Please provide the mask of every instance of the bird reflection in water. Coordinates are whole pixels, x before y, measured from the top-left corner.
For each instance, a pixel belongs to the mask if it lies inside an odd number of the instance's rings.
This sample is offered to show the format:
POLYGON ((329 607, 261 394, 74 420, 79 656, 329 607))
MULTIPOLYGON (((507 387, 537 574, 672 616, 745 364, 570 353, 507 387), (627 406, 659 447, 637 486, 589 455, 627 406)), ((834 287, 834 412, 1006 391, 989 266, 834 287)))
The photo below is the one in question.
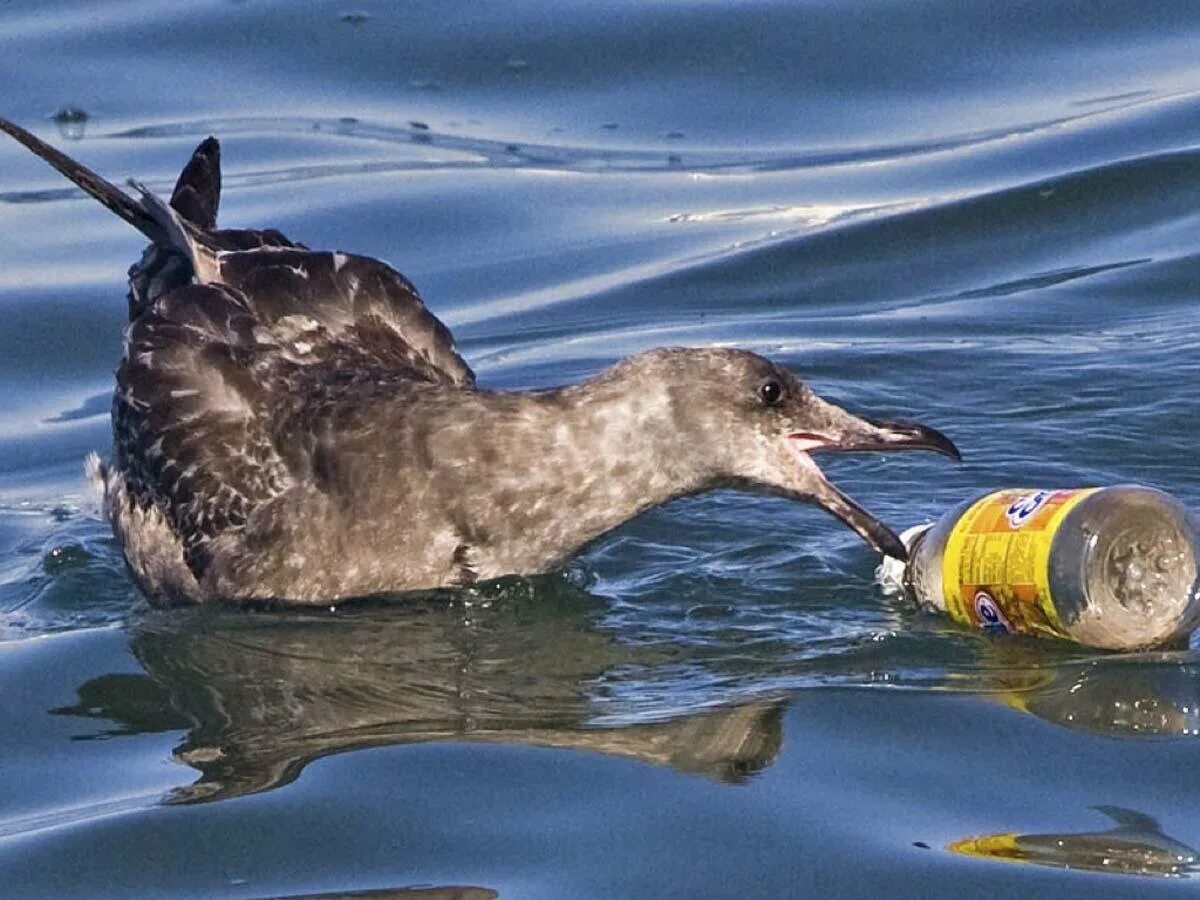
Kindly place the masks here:
POLYGON ((498 589, 491 601, 473 605, 444 597, 395 604, 352 604, 333 612, 252 613, 203 609, 151 614, 134 630, 131 649, 145 673, 107 675, 90 680, 78 688, 79 702, 54 713, 110 720, 109 735, 186 730, 174 756, 201 773, 195 784, 175 790, 166 802, 196 802, 264 791, 293 781, 309 762, 322 756, 361 748, 418 742, 473 741, 574 749, 616 755, 730 782, 743 780, 772 763, 781 747, 781 702, 770 698, 683 716, 678 708, 655 711, 631 725, 599 722, 596 696, 613 673, 645 665, 653 652, 620 643, 598 623, 605 604, 557 577, 518 579, 498 589))
POLYGON ((1091 832, 1031 834, 1001 833, 958 840, 946 846, 949 851, 970 856, 1064 868, 1161 877, 1182 877, 1194 874, 1197 854, 1195 849, 1164 834, 1158 822, 1152 817, 1136 811, 1114 806, 1098 806, 1094 808, 1116 823, 1111 829, 1091 832))

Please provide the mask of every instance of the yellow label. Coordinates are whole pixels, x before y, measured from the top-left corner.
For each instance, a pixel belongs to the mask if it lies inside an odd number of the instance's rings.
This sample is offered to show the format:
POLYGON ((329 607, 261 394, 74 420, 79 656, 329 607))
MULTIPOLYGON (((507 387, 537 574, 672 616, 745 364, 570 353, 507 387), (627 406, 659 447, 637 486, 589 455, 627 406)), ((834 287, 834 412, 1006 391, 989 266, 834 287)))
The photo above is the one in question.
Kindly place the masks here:
POLYGON ((1016 860, 1022 858, 1022 853, 1017 842, 1021 836, 1015 833, 1001 833, 996 834, 964 839, 950 843, 945 848, 949 851, 975 857, 985 857, 1016 860))
POLYGON ((943 560, 943 588, 946 610, 954 620, 977 627, 1029 634, 1051 634, 1068 638, 1057 613, 1049 588, 1049 559, 1052 542, 1066 514, 1097 489, 1051 490, 1003 490, 981 498, 962 515, 948 538, 943 560))

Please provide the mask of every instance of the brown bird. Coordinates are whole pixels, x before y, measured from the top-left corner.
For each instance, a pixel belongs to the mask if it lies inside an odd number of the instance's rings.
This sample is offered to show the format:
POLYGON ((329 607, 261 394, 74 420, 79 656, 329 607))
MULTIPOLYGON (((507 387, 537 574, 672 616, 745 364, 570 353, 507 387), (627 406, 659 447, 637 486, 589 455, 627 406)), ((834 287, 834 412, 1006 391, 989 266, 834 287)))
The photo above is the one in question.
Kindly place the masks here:
POLYGON ((276 231, 217 228, 221 168, 216 138, 202 141, 180 176, 169 204, 131 180, 131 196, 6 119, 0 127, 145 235, 152 242, 129 272, 129 318, 113 401, 114 452, 108 465, 91 456, 88 466, 136 583, 157 603, 265 600, 312 604, 347 598, 468 584, 505 575, 554 571, 592 541, 641 512, 679 496, 726 486, 770 492, 822 505, 883 553, 903 558, 906 549, 893 532, 829 483, 809 455, 814 450, 932 449, 957 459, 958 451, 944 435, 920 424, 867 421, 823 400, 789 371, 756 354, 730 349, 658 349, 629 357, 581 384, 541 391, 508 392, 480 389, 447 330, 404 277, 379 260, 338 252, 313 251, 276 231))

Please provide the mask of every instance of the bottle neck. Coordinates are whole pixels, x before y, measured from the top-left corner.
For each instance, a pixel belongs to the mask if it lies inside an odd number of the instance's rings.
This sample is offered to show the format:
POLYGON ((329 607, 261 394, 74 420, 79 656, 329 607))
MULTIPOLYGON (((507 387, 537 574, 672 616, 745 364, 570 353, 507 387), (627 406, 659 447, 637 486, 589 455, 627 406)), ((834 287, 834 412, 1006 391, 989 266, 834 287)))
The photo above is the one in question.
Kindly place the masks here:
POLYGON ((901 586, 905 595, 910 599, 916 601, 920 599, 916 591, 913 579, 913 567, 910 560, 914 560, 933 525, 924 525, 910 537, 904 536, 906 546, 908 550, 910 562, 904 565, 901 580, 901 586))
POLYGON ((914 587, 912 562, 916 557, 917 550, 932 527, 930 523, 910 527, 901 533, 900 537, 908 552, 909 563, 890 557, 884 557, 876 571, 876 579, 886 594, 903 594, 911 600, 921 601, 914 587))

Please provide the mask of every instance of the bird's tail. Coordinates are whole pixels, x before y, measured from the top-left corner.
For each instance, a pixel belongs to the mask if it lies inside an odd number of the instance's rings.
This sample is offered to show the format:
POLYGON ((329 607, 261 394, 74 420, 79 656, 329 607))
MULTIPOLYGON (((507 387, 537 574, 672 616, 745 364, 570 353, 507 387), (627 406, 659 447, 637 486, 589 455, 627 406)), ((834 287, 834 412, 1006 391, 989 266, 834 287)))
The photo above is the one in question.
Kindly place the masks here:
POLYGON ((218 141, 211 137, 202 142, 181 174, 170 202, 166 202, 135 181, 128 182, 140 196, 132 197, 91 170, 7 119, 0 117, 0 130, 9 135, 40 157, 94 198, 140 231, 156 245, 177 249, 190 260, 197 279, 204 284, 219 279, 209 232, 215 227, 220 188, 220 158, 218 141))
POLYGON ((6 133, 44 160, 98 201, 140 231, 153 242, 164 245, 172 243, 166 231, 146 209, 141 202, 130 197, 114 185, 80 163, 64 154, 23 128, 0 116, 0 130, 6 133))

